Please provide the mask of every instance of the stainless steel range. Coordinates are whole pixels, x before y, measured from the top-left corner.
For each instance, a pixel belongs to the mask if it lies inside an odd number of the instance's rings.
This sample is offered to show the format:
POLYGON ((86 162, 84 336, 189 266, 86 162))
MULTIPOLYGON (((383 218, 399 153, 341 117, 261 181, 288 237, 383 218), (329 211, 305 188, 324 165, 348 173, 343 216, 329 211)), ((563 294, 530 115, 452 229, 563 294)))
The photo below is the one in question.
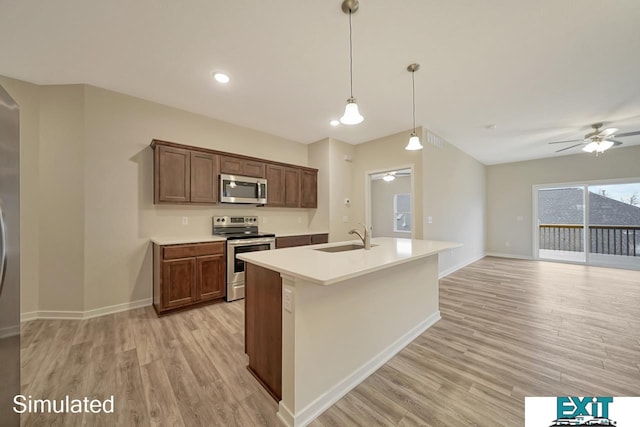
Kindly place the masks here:
POLYGON ((237 255, 244 253, 256 251, 275 249, 275 234, 260 233, 258 229, 258 217, 254 216, 213 216, 213 234, 227 238, 227 293, 226 300, 231 301, 244 298, 245 292, 245 265, 244 261, 237 259, 237 255))

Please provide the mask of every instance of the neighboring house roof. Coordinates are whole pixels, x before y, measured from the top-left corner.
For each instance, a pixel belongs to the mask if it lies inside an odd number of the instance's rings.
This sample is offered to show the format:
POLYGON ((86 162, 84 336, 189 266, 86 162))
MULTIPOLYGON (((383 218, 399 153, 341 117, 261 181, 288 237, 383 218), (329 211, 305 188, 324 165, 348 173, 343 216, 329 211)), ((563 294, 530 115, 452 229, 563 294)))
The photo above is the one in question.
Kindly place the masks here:
MULTIPOLYGON (((583 224, 583 197, 581 189, 567 188, 559 189, 539 190, 538 195, 538 203, 539 219, 541 224, 583 224)), ((589 199, 590 225, 640 225, 640 207, 632 205, 594 193, 589 193, 589 199)))

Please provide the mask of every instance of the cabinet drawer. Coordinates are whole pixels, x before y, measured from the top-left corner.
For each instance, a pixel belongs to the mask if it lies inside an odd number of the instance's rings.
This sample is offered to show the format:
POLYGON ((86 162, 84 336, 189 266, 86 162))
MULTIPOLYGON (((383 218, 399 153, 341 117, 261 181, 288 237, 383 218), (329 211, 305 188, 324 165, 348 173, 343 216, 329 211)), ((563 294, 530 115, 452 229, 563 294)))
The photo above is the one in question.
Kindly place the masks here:
POLYGON ((313 234, 315 235, 311 235, 311 243, 312 245, 317 244, 328 243, 328 234, 313 234))
POLYGON ((284 248, 302 246, 310 244, 310 235, 301 235, 297 236, 278 237, 276 240, 276 248, 284 248))
POLYGON ((163 259, 172 259, 194 257, 209 255, 224 254, 224 242, 217 242, 215 243, 192 244, 186 245, 179 245, 165 246, 163 249, 163 259))

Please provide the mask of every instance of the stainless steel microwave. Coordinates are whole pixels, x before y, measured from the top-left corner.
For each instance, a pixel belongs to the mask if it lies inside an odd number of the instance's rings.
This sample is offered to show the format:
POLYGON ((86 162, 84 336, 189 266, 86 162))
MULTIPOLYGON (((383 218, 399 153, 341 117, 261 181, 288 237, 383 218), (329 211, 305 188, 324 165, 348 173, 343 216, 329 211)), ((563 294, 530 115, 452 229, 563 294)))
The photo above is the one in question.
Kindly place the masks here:
POLYGON ((225 203, 267 204, 267 183, 266 179, 234 175, 220 174, 220 201, 225 203))

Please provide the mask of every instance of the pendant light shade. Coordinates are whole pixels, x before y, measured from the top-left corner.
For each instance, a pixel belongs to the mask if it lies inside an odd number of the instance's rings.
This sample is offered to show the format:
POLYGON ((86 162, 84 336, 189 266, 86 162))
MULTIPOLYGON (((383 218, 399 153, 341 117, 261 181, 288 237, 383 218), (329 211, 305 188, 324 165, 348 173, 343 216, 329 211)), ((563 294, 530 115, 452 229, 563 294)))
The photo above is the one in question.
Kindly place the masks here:
POLYGON ((413 151, 422 149, 423 147, 420 142, 420 140, 416 133, 415 114, 415 72, 420 68, 419 64, 416 63, 408 65, 407 70, 411 73, 412 79, 412 109, 413 127, 412 132, 405 150, 413 151))
POLYGON ((361 123, 365 118, 359 113, 358 106, 354 98, 349 98, 345 107, 344 115, 340 118, 340 122, 347 125, 352 125, 361 123))
POLYGON ((365 118, 360 114, 356 100, 353 95, 353 59, 352 36, 352 22, 351 20, 352 14, 358 10, 359 4, 358 0, 344 0, 341 7, 342 11, 349 15, 349 54, 350 76, 350 96, 347 100, 344 115, 340 118, 340 122, 346 125, 353 125, 361 123, 365 118))

